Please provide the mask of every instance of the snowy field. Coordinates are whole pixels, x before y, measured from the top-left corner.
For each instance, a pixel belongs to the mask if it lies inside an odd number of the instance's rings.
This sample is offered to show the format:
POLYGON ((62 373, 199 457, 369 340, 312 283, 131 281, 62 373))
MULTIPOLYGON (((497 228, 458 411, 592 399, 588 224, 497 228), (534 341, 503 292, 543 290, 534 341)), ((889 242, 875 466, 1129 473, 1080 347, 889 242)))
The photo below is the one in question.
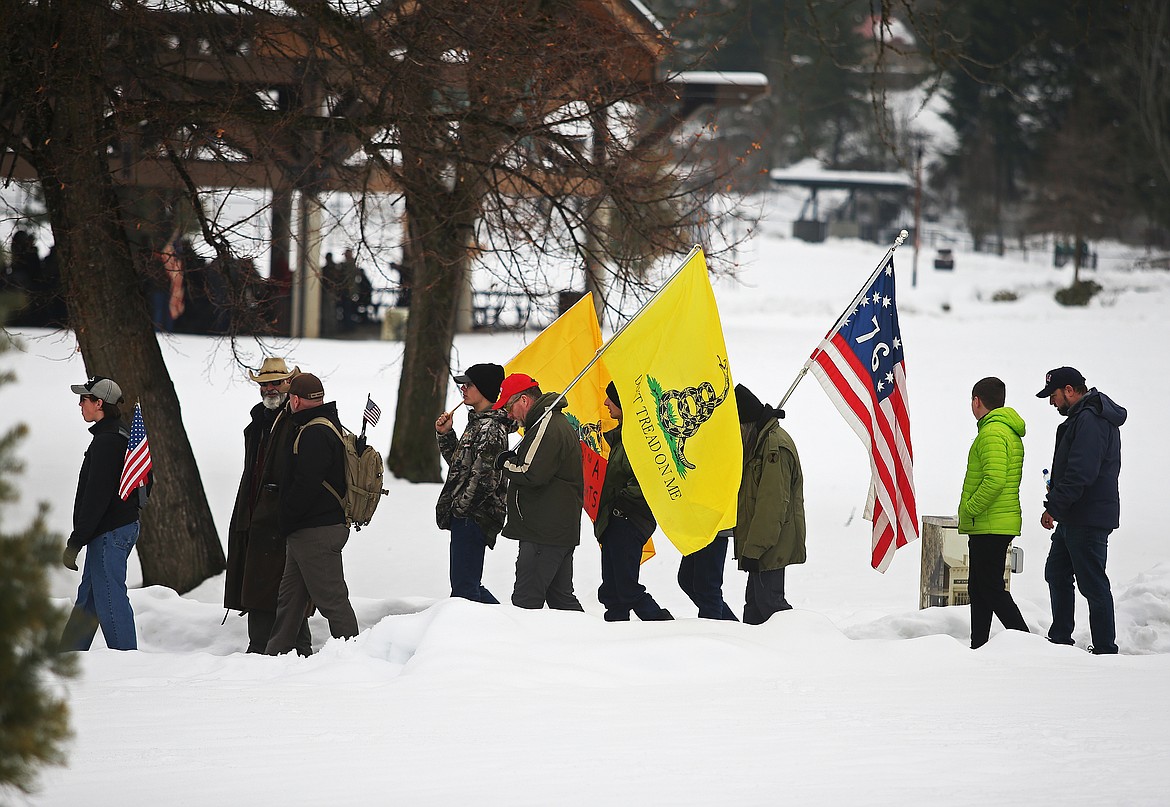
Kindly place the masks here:
MULTIPOLYGON (((533 612, 447 600, 447 543, 432 517, 439 486, 390 481, 390 495, 370 527, 351 537, 344 562, 362 633, 350 642, 332 641, 320 616, 310 620, 319 653, 310 659, 246 656, 245 620, 222 609, 222 575, 182 597, 159 587, 132 590, 141 652, 116 653, 97 640, 68 689, 74 731, 67 767, 46 771, 30 805, 647 805, 1166 804, 1170 798, 1170 553, 1160 517, 1170 439, 1161 407, 1170 397, 1170 376, 1159 347, 1170 339, 1170 273, 1132 270, 1136 252, 1102 246, 1097 279, 1106 289, 1087 309, 1062 309, 1051 297, 1072 275, 1038 254, 1031 263, 958 251, 955 272, 934 271, 924 250, 913 289, 909 246, 896 255, 920 515, 953 515, 975 425, 969 410, 969 388, 984 375, 999 375, 1028 427, 1023 491, 1025 568, 1011 588, 1034 635, 994 631, 988 646, 971 652, 966 607, 917 609, 920 543, 899 550, 885 576, 869 569, 870 525, 861 519, 869 473, 864 450, 811 376, 795 391, 785 423, 801 452, 806 480, 808 563, 788 570, 789 599, 796 607, 760 627, 701 621, 674 581, 679 556, 661 534, 642 580, 677 622, 606 624, 596 598, 600 559, 588 529, 576 557, 576 586, 587 613, 533 612), (1043 637, 1050 618, 1043 567, 1049 535, 1037 524, 1058 413, 1035 396, 1048 369, 1072 363, 1130 413, 1123 430, 1122 521, 1109 546, 1121 656, 1091 657, 1083 599, 1078 605, 1077 648, 1051 646, 1043 637), (993 302, 1000 291, 1015 292, 1015 301, 993 302)), ((715 284, 735 378, 774 404, 885 250, 853 240, 810 245, 788 239, 788 221, 778 215, 740 255, 740 276, 715 284)), ((10 419, 28 422, 22 502, 5 510, 14 525, 26 523, 39 499, 52 504, 51 527, 67 534, 77 471, 88 435, 68 386, 86 377, 71 336, 30 330, 1 362, 19 378, 0 392, 10 419)), ((201 337, 165 337, 163 347, 222 539, 243 461, 240 432, 257 394, 220 343, 201 337)), ((322 377, 345 422, 357 426, 367 391, 386 413, 372 437, 388 450, 401 354, 400 343, 303 341, 286 345, 289 359, 322 377)), ((522 333, 460 336, 452 364, 507 360, 524 344, 522 333)), ((484 583, 503 601, 510 595, 516 545, 503 538, 487 559, 484 583)), ((67 607, 79 577, 60 568, 53 574, 53 594, 67 607)), ((726 597, 741 612, 744 578, 728 563, 726 597)), ((141 586, 134 556, 130 582, 141 586)))

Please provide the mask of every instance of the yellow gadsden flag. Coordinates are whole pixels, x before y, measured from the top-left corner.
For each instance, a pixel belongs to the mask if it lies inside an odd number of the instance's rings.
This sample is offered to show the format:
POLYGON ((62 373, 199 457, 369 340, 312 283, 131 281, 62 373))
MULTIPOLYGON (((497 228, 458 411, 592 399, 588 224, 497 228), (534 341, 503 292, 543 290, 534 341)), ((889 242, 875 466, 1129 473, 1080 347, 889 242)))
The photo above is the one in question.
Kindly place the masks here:
MULTIPOLYGON (((591 294, 587 294, 505 365, 505 373, 522 372, 534 378, 545 392, 562 392, 594 358, 603 342, 591 294)), ((617 425, 604 406, 609 375, 601 363, 597 362, 565 395, 567 405, 563 411, 581 438, 585 485, 584 508, 592 520, 596 520, 600 494, 605 472, 609 448, 602 435, 617 425)), ((649 540, 644 548, 642 563, 654 555, 653 543, 649 540)))
MULTIPOLYGON (((562 392, 593 359, 602 343, 601 334, 591 294, 586 294, 505 365, 505 373, 523 372, 535 379, 545 392, 562 392)), ((605 388, 610 379, 601 363, 595 363, 588 373, 564 395, 567 402, 564 412, 581 437, 586 485, 585 508, 592 519, 596 520, 598 499, 609 449, 602 435, 616 425, 604 406, 605 388)))
POLYGON ((707 545, 720 529, 733 527, 736 521, 737 496, 742 470, 742 448, 736 404, 723 333, 703 253, 697 246, 679 270, 637 316, 608 342, 602 359, 611 373, 623 406, 623 445, 646 498, 662 531, 685 556, 707 545))

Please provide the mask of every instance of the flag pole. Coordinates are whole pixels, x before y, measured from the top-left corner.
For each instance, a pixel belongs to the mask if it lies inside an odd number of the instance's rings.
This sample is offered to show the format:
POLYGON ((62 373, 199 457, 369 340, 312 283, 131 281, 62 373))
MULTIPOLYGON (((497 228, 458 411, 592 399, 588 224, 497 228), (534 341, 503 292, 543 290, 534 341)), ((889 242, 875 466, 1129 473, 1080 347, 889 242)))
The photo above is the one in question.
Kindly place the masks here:
POLYGON ((372 394, 367 392, 367 403, 362 414, 362 426, 359 439, 365 440, 367 424, 368 423, 367 414, 372 398, 372 394))
POLYGON ((635 315, 628 320, 605 342, 597 350, 593 358, 561 392, 553 403, 546 411, 544 416, 548 415, 565 396, 569 390, 573 388, 596 363, 608 348, 626 328, 630 325, 652 304, 679 275, 692 258, 702 249, 699 245, 694 245, 686 257, 672 274, 642 306, 635 315))
POLYGON ((881 271, 896 249, 903 244, 909 234, 907 230, 902 229, 887 252, 880 261, 850 303, 837 319, 800 370, 776 408, 781 409, 810 369, 812 364, 823 351, 823 346, 827 338, 837 331, 843 321, 854 311, 861 299, 881 271))

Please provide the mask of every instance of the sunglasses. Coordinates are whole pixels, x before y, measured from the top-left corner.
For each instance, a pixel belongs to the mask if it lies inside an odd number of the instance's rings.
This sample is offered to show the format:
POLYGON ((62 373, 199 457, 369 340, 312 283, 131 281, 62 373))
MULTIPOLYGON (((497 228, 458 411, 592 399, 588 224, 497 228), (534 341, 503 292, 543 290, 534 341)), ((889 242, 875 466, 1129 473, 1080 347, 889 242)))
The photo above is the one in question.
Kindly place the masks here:
POLYGON ((261 388, 268 387, 279 387, 289 382, 286 380, 279 380, 277 381, 258 382, 261 388))

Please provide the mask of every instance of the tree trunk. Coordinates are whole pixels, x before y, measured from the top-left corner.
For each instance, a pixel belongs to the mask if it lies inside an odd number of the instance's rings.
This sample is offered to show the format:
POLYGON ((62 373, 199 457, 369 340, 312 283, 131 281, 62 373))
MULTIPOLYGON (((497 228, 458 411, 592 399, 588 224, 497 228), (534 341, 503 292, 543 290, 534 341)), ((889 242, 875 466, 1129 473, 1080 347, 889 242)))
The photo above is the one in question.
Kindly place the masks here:
POLYGON ((142 533, 138 544, 144 585, 167 585, 182 594, 225 568, 225 560, 180 412, 180 406, 155 336, 111 177, 104 158, 107 135, 100 130, 105 105, 99 78, 107 17, 99 4, 79 3, 57 17, 55 51, 46 61, 44 101, 31 113, 40 136, 33 156, 44 192, 57 250, 70 319, 89 374, 112 376, 122 388, 127 401, 122 409, 129 420, 135 401, 141 401, 153 459, 155 484, 149 505, 142 511, 142 533))
MULTIPOLYGON (((414 482, 440 482, 442 478, 434 427, 435 418, 444 409, 450 377, 450 350, 454 339, 459 293, 469 268, 468 236, 473 222, 463 223, 449 217, 439 218, 419 211, 420 205, 412 205, 409 193, 407 199, 407 263, 413 270, 412 294, 398 395, 392 444, 387 463, 389 470, 398 477, 414 482)), ((445 191, 435 189, 434 196, 446 197, 445 191)))

